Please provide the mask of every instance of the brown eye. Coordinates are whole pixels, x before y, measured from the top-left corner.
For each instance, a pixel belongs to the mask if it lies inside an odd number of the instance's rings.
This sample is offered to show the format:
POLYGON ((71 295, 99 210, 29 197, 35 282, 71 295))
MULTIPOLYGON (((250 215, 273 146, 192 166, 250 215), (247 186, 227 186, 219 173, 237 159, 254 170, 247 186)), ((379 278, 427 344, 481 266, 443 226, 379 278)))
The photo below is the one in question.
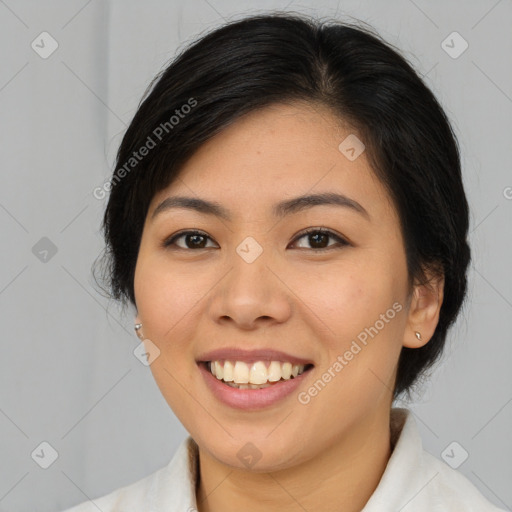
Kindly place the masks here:
POLYGON ((313 249, 317 252, 324 250, 328 250, 341 246, 349 245, 348 242, 335 233, 329 230, 316 228, 312 228, 298 236, 295 241, 305 238, 310 247, 304 247, 307 249, 313 249), (332 244, 328 244, 330 239, 334 240, 336 243, 332 244))
MULTIPOLYGON (((298 240, 305 239, 309 247, 298 247, 302 249, 310 249, 319 252, 338 248, 344 246, 350 245, 347 241, 335 233, 329 230, 318 228, 313 228, 304 232, 295 239, 294 243, 296 244, 298 240), (328 243, 332 241, 335 243, 328 243)), ((170 248, 173 246, 178 249, 189 250, 199 250, 213 247, 206 244, 212 240, 206 233, 199 231, 183 231, 166 240, 162 244, 164 248, 170 248)))
POLYGON ((194 250, 207 248, 206 244, 208 240, 211 240, 209 236, 202 232, 196 231, 185 231, 173 236, 167 240, 163 243, 164 247, 169 247, 174 245, 180 249, 190 249, 194 250), (175 242, 182 239, 181 245, 175 242))

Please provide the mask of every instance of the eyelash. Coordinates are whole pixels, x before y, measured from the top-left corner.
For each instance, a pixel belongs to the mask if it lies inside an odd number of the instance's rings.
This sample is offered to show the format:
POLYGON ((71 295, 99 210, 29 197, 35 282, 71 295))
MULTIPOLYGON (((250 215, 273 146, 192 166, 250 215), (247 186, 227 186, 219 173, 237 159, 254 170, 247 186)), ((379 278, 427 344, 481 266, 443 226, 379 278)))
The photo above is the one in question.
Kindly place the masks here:
MULTIPOLYGON (((350 245, 350 243, 343 238, 332 231, 324 228, 309 228, 302 232, 294 239, 292 243, 295 243, 302 238, 313 233, 318 233, 327 235, 339 243, 323 248, 301 248, 303 249, 310 250, 314 252, 324 252, 350 245)), ((205 237, 211 239, 205 232, 194 230, 180 232, 165 240, 162 243, 163 248, 168 248, 174 244, 176 240, 187 235, 196 235, 205 237)), ((176 247, 177 250, 192 251, 204 250, 209 248, 192 249, 188 248, 176 247)))

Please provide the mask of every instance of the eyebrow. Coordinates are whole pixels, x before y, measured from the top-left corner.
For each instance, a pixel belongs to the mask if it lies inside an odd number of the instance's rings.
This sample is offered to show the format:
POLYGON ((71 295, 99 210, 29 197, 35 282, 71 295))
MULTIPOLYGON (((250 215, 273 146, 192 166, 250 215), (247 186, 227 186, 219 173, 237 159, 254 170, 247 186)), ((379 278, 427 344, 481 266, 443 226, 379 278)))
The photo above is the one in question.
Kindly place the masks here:
MULTIPOLYGON (((322 193, 301 196, 286 200, 278 203, 273 206, 272 211, 274 216, 280 218, 293 214, 307 210, 315 206, 324 205, 332 205, 347 208, 362 215, 369 221, 370 217, 366 209, 358 202, 342 194, 326 192, 322 193)), ((193 210, 201 213, 218 217, 227 221, 232 221, 232 214, 219 203, 198 198, 181 196, 170 196, 162 201, 155 209, 151 217, 153 219, 158 215, 171 209, 178 208, 193 210)))

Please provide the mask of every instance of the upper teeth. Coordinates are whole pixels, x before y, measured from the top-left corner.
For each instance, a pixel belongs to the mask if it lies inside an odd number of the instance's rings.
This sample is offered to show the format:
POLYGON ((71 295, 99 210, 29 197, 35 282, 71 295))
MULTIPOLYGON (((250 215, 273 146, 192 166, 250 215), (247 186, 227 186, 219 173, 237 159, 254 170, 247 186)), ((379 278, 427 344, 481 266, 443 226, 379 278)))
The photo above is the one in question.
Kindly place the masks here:
POLYGON ((292 377, 296 377, 304 371, 305 365, 293 365, 289 362, 271 361, 268 367, 264 361, 258 361, 248 365, 244 362, 240 361, 233 362, 227 361, 210 361, 209 366, 211 373, 219 379, 227 382, 261 384, 279 381, 281 378, 287 380, 292 377))

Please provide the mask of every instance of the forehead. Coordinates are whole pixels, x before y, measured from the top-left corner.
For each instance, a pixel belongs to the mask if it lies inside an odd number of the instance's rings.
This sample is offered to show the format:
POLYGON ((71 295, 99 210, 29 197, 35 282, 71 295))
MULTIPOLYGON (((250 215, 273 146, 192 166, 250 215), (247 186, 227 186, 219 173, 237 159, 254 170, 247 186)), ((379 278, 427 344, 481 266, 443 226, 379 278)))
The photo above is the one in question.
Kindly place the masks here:
POLYGON ((250 113, 237 120, 200 147, 184 165, 170 186, 156 195, 152 203, 152 211, 165 198, 171 194, 176 194, 206 198, 230 205, 234 209, 266 210, 284 198, 316 193, 337 192, 358 201, 368 210, 375 210, 390 208, 390 200, 383 186, 373 173, 358 135, 338 119, 326 107, 300 103, 272 105, 250 113), (356 150, 346 154, 347 144, 356 150))

